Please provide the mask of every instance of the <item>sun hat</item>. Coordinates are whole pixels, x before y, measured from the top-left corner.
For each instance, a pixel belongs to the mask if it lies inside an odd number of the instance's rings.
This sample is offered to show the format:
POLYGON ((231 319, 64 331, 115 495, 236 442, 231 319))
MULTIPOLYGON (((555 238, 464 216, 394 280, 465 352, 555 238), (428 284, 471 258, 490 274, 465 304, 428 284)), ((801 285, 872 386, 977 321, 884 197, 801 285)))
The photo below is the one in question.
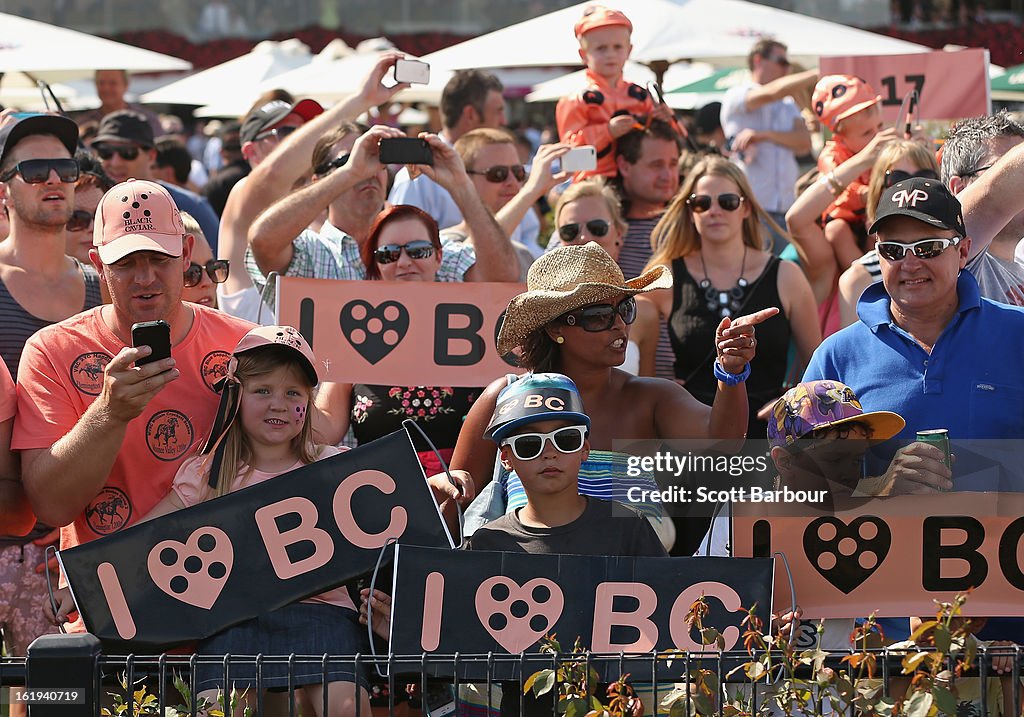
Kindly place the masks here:
POLYGON ((494 411, 484 436, 498 443, 520 426, 547 420, 559 420, 572 421, 589 429, 591 422, 584 410, 582 401, 575 383, 568 377, 559 373, 532 373, 510 383, 499 393, 494 411))
POLYGON ((859 77, 848 75, 828 75, 821 78, 816 85, 812 97, 812 106, 818 118, 834 133, 840 121, 881 101, 881 98, 869 84, 859 77))
POLYGON ((509 303, 497 340, 497 350, 502 356, 520 345, 532 332, 567 312, 620 295, 633 295, 672 287, 672 274, 667 266, 657 266, 638 277, 626 281, 617 263, 595 241, 580 245, 572 245, 560 247, 542 256, 530 267, 527 277, 527 291, 514 297, 509 303))
POLYGON ((94 226, 93 243, 103 263, 109 265, 136 251, 154 251, 177 257, 182 255, 184 228, 178 208, 167 190, 158 183, 144 180, 131 179, 115 186, 104 194, 97 208, 94 226))
POLYGON ((786 392, 775 404, 768 422, 767 437, 772 446, 786 447, 820 429, 856 422, 867 424, 872 430, 871 440, 885 440, 894 436, 905 427, 905 420, 896 413, 886 411, 864 412, 860 402, 852 389, 839 381, 829 380, 818 380, 798 384, 786 392))
POLYGON ((631 33, 633 29, 631 21, 620 11, 600 5, 589 5, 584 8, 582 18, 573 26, 577 40, 586 33, 599 28, 615 26, 623 26, 631 33))

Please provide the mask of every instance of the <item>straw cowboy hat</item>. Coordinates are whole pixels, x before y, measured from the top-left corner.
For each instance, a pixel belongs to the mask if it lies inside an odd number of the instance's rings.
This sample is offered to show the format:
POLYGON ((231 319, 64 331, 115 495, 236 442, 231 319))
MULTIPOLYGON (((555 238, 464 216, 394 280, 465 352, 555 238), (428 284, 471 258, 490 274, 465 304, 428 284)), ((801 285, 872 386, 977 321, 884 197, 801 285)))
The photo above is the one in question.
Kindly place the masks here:
POLYGON ((567 312, 621 295, 634 295, 673 286, 671 272, 667 266, 657 266, 638 277, 627 281, 617 263, 595 241, 580 245, 564 246, 542 256, 529 269, 527 280, 527 291, 514 297, 510 302, 497 341, 497 351, 503 355, 520 346, 531 333, 567 312))

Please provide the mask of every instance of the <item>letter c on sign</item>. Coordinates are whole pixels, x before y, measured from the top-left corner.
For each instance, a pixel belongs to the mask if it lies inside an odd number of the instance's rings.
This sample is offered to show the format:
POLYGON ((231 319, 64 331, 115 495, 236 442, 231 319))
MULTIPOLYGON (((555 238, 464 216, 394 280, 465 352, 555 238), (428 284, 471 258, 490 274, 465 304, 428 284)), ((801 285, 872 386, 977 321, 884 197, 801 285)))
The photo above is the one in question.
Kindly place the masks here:
MULTIPOLYGON (((702 595, 719 600, 728 611, 733 612, 742 610, 740 597, 732 587, 718 582, 709 581, 695 584, 682 591, 674 603, 670 615, 670 630, 673 642, 678 649, 689 651, 707 650, 709 646, 702 646, 691 638, 685 622, 686 615, 693 603, 702 595)), ((725 642, 725 651, 731 650, 739 641, 740 631, 736 626, 730 626, 721 632, 725 642)))
POLYGON ((405 531, 408 524, 408 516, 404 507, 392 506, 389 525, 381 533, 373 534, 365 532, 358 524, 352 511, 352 499, 355 492, 362 487, 372 487, 385 494, 392 494, 396 487, 394 480, 390 475, 376 470, 364 470, 353 474, 343 480, 336 490, 333 500, 333 510, 336 522, 343 536, 353 545, 359 548, 371 550, 379 549, 391 538, 400 538, 405 531))

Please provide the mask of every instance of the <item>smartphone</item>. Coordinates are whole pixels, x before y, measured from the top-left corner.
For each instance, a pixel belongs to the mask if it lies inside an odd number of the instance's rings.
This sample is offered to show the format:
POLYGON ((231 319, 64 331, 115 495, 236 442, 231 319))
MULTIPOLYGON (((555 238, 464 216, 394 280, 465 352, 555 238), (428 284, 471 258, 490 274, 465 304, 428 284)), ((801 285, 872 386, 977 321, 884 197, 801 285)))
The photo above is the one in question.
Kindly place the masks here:
POLYGON ((394 76, 397 83, 429 84, 430 68, 428 63, 417 60, 411 60, 399 59, 394 66, 394 76))
POLYGON ((433 155, 429 144, 424 139, 418 138, 402 137, 398 138, 382 138, 379 143, 380 161, 385 164, 418 164, 433 165, 433 155))
POLYGON ((561 162, 559 168, 555 169, 555 173, 562 171, 570 172, 591 171, 597 168, 597 163, 596 150, 594 146, 584 145, 586 146, 575 147, 561 157, 561 162))
POLYGON ((132 325, 132 339, 133 347, 148 346, 153 350, 150 355, 136 361, 136 367, 171 357, 170 329, 168 323, 162 320, 136 323, 132 325))

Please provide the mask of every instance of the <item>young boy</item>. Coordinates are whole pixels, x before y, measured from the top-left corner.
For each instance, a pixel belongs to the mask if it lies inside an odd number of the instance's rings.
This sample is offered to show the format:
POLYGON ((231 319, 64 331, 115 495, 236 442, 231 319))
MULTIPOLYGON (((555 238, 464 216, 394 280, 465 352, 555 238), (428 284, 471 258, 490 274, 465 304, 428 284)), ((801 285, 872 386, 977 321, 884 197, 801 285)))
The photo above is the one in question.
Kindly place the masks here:
POLYGON ((575 35, 580 44, 579 54, 586 66, 587 86, 580 93, 562 98, 556 106, 556 119, 560 141, 574 146, 591 145, 596 148, 598 160, 596 170, 577 173, 575 181, 597 175, 614 177, 617 172, 614 149, 615 141, 633 129, 638 120, 644 122, 651 116, 669 122, 673 119, 671 111, 665 104, 655 105, 648 91, 623 79, 623 68, 632 50, 631 42, 632 24, 622 12, 597 5, 585 7, 582 18, 575 24, 575 35))

